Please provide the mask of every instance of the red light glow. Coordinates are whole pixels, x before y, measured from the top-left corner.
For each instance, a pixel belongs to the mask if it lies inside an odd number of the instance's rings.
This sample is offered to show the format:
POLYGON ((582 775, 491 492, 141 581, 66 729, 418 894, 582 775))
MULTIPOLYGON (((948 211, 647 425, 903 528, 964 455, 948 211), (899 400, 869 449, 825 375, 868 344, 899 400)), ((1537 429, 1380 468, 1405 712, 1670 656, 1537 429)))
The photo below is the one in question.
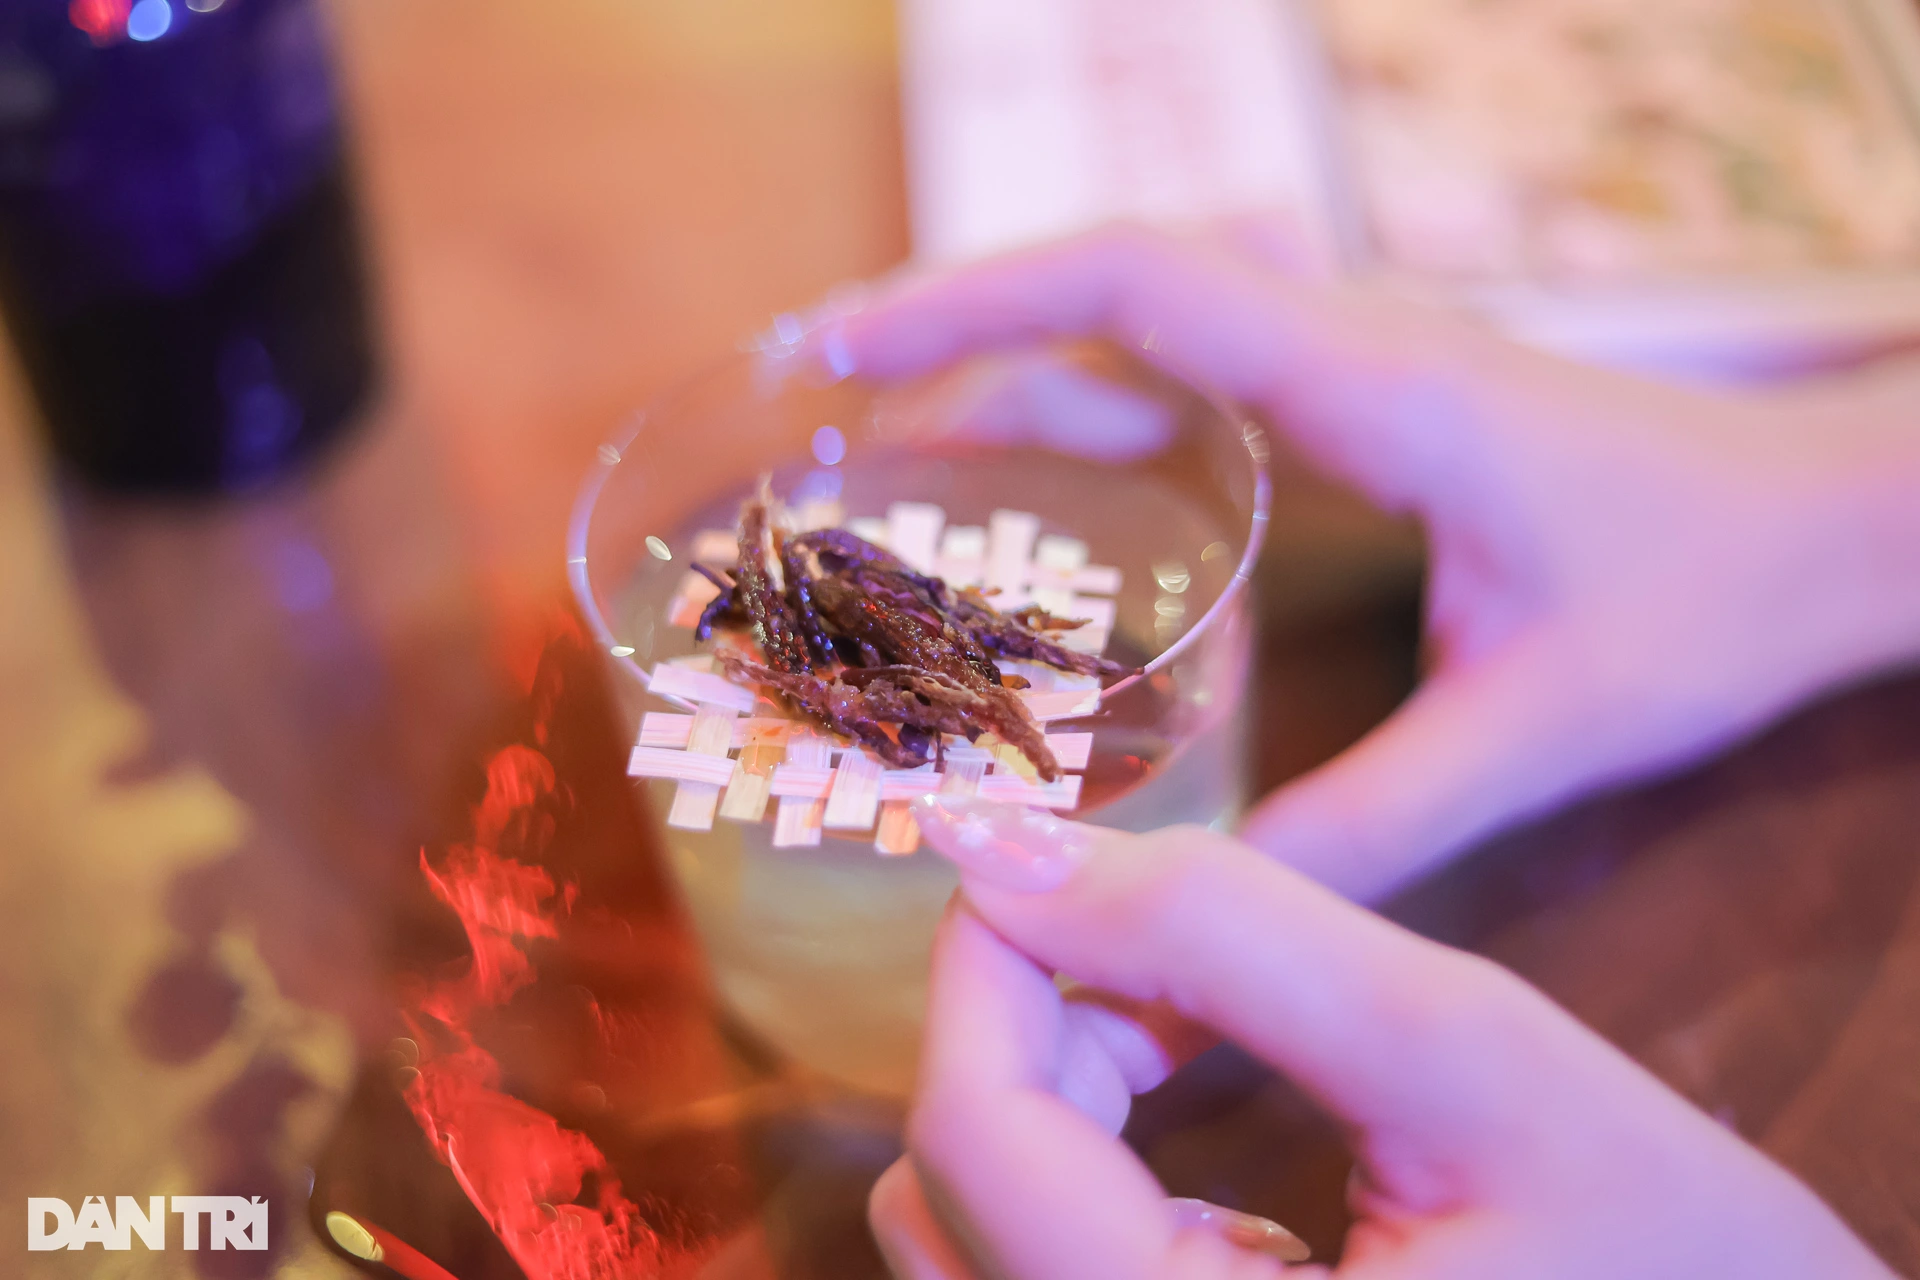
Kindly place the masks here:
POLYGON ((71 0, 68 11, 70 20, 74 26, 88 35, 96 46, 111 44, 125 36, 131 0, 71 0))
POLYGON ((510 746, 489 763, 487 791, 475 814, 475 843, 453 848, 437 867, 422 852, 421 867, 434 894, 459 916, 473 950, 465 972, 424 986, 411 1003, 409 1018, 422 1056, 404 1097, 435 1150, 530 1280, 649 1280, 676 1272, 687 1259, 663 1244, 622 1190, 608 1160, 586 1135, 562 1128, 552 1116, 501 1091, 499 1063, 470 1034, 475 1014, 504 1003, 536 977, 522 940, 558 936, 557 919, 572 907, 572 890, 558 891, 548 871, 503 857, 491 848, 516 823, 540 821, 536 806, 555 788, 555 772, 546 757, 529 746, 510 746))

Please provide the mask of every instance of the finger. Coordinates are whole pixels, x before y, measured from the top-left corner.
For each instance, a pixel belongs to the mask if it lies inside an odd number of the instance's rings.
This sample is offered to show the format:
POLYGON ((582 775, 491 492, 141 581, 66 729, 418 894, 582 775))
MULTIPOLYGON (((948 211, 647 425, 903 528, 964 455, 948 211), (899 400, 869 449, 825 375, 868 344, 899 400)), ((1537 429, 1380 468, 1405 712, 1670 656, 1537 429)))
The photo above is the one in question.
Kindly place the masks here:
POLYGON ((1122 1063, 1133 1057, 1146 1072, 1135 1083, 1147 1086, 1165 1077, 1168 1049, 1177 1054, 1198 1046, 1193 1028, 1157 1004, 1132 1004, 1116 998, 1059 1001, 1060 1022, 1047 1016, 1058 992, 1052 981, 963 907, 950 914, 938 943, 920 1090, 908 1128, 911 1183, 897 1179, 877 1202, 885 1207, 902 1265, 973 1265, 981 1274, 1007 1278, 1154 1277, 1164 1280, 1272 1280, 1298 1240, 1269 1223, 1214 1209, 1210 1226, 1191 1226, 1129 1151, 1062 1098, 1034 1085, 1070 1070, 1075 1039, 1122 1063), (1253 1251, 1232 1242, 1235 1227, 1265 1226, 1253 1251), (1048 1071, 1049 1046, 1063 1059, 1048 1071))
POLYGON ((910 430, 919 438, 955 437, 973 444, 1028 445, 1086 457, 1099 462, 1126 463, 1166 449, 1177 428, 1177 416, 1162 398, 1144 393, 1041 352, 1001 358, 990 367, 975 370, 962 390, 956 389, 939 414, 912 418, 910 430))
MULTIPOLYGON (((1224 836, 1197 828, 1177 828, 1144 837, 1110 831, 981 801, 954 798, 916 802, 928 843, 960 865, 966 899, 1001 938, 1042 965, 1140 1000, 1164 1000, 1275 1066, 1337 1116, 1357 1127, 1429 1135, 1443 1151, 1450 1136, 1479 1135, 1501 1112, 1503 1099, 1487 1066, 1489 1043, 1511 1056, 1514 1023, 1551 1007, 1493 966, 1415 937, 1224 836)), ((978 1033, 945 1021, 941 1035, 978 1033)))
POLYGON ((1555 364, 1437 312, 1381 295, 1285 281, 1218 245, 1117 228, 900 285, 845 321, 839 337, 860 372, 886 380, 923 373, 970 352, 1006 348, 1057 336, 1102 335, 1129 346, 1146 346, 1175 373, 1266 409, 1323 465, 1360 484, 1380 500, 1399 506, 1420 495, 1409 468, 1433 453, 1433 435, 1464 431, 1486 416, 1472 411, 1474 401, 1505 395, 1526 381, 1513 368, 1555 364))
POLYGON ((894 1280, 973 1280, 976 1274, 932 1211, 910 1162, 903 1158, 888 1168, 876 1182, 869 1196, 868 1213, 870 1226, 894 1280))
POLYGON ((1163 1194, 1146 1169, 1104 1127, 1055 1094, 1064 1030, 1062 999, 1049 974, 1007 945, 970 910, 950 912, 937 942, 918 1094, 908 1126, 909 1154, 928 1200, 964 1254, 980 1260, 989 1274, 1013 1277, 1145 1277, 1170 1248, 1176 1232, 1161 1206, 1163 1194))
POLYGON ((1437 673, 1383 724, 1345 752, 1270 796, 1245 820, 1240 833, 1250 844, 1351 899, 1377 903, 1502 826, 1541 813, 1571 790, 1569 726, 1557 723, 1566 692, 1544 638, 1525 641, 1470 667, 1437 673))
MULTIPOLYGON (((1159 1274, 1166 1280, 1188 1275, 1217 1280, 1270 1280, 1277 1272, 1267 1257, 1299 1257, 1300 1241, 1277 1224, 1195 1201, 1163 1201, 1181 1235, 1176 1237, 1172 1255, 1159 1274), (1186 1232, 1215 1237, 1250 1256, 1235 1256, 1207 1241, 1183 1239, 1186 1232), (1205 1208, 1207 1222, 1187 1224, 1193 1207, 1205 1208), (1247 1243, 1236 1242, 1238 1233, 1252 1237, 1247 1243)), ((894 1280, 973 1280, 978 1276, 929 1202, 911 1162, 903 1159, 888 1168, 877 1181, 869 1197, 869 1222, 894 1280)), ((1325 1277, 1328 1273, 1320 1267, 1298 1267, 1283 1273, 1290 1278, 1325 1277)))
POLYGON ((1116 1135, 1125 1122, 1132 1097, 1159 1087, 1180 1067, 1220 1042, 1216 1032, 1185 1017, 1163 1001, 1137 1001, 1118 994, 1076 984, 1065 993, 1063 1016, 1067 1027, 1059 1093, 1116 1135))

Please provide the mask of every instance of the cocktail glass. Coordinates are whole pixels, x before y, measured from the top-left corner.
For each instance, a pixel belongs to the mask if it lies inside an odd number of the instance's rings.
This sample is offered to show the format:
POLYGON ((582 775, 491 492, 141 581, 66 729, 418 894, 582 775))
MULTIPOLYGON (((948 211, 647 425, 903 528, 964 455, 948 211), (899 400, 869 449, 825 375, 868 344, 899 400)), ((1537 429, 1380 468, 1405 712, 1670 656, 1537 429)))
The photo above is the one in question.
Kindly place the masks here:
MULTIPOLYGON (((956 550, 998 510, 1032 513, 1043 535, 1079 540, 1092 564, 1120 570, 1106 655, 1140 670, 1106 689, 1095 714, 1047 727, 1093 733, 1076 819, 1134 831, 1188 822, 1227 828, 1243 804, 1249 577, 1268 518, 1267 442, 1261 430, 1227 402, 1166 375, 1140 353, 1097 341, 1045 342, 970 356, 924 379, 886 385, 828 374, 816 340, 789 324, 634 416, 600 451, 575 508, 567 555, 578 606, 608 661, 623 723, 636 734, 647 711, 689 710, 648 690, 655 665, 695 652, 691 631, 669 616, 701 532, 731 529, 739 504, 766 474, 790 506, 838 503, 848 519, 884 519, 894 503, 930 504, 942 510, 956 550)), ((817 847, 773 847, 774 823, 721 820, 707 832, 663 828, 663 842, 722 1000, 740 1028, 796 1066, 860 1090, 897 1097, 911 1088, 933 931, 958 881, 951 867, 926 849, 900 857, 877 853, 872 832, 827 832, 817 847)), ((656 820, 670 811, 673 782, 640 783, 656 820)))

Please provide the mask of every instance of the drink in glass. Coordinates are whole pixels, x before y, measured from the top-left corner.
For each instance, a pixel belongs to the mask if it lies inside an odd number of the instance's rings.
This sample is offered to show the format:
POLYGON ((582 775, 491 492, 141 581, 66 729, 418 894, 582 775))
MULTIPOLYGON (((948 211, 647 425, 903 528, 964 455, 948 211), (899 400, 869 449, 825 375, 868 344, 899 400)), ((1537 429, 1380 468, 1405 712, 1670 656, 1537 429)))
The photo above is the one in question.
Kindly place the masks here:
MULTIPOLYGON (((1089 566, 1055 569, 1086 589, 1050 611, 1110 617, 1103 654, 1137 673, 1109 684, 1089 713, 1048 723, 1048 730, 1091 734, 1073 818, 1138 831, 1179 823, 1228 826, 1241 807, 1249 633, 1246 581, 1266 519, 1265 439, 1231 408, 1111 345, 1056 344, 974 357, 931 378, 893 387, 818 378, 802 343, 750 352, 686 386, 605 445, 577 508, 568 556, 580 607, 609 659, 626 723, 638 735, 646 713, 680 710, 647 689, 652 672, 697 654, 684 597, 695 552, 710 554, 764 474, 794 512, 832 514, 880 538, 899 504, 943 517, 947 549, 972 550, 1016 513, 1037 517, 1035 546, 1084 550, 1089 566)), ((774 821, 740 822, 721 817, 707 830, 666 829, 665 844, 724 1002, 743 1028, 798 1065, 858 1088, 896 1096, 910 1088, 933 931, 957 881, 952 868, 927 850, 896 857, 877 852, 874 830, 824 831, 817 844, 779 848, 774 821)), ((660 778, 643 783, 655 814, 671 812, 677 784, 660 778)))

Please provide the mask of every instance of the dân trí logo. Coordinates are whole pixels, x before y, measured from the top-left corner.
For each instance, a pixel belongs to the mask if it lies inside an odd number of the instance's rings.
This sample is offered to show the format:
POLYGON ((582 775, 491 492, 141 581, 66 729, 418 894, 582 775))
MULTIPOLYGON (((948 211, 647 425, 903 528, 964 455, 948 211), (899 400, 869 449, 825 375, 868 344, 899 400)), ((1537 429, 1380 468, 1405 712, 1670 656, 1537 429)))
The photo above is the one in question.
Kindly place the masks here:
MULTIPOLYGON (((106 1250, 129 1250, 136 1236, 148 1250, 165 1250, 167 1196, 149 1196, 144 1205, 135 1197, 117 1196, 111 1210, 103 1196, 88 1196, 77 1211, 59 1197, 28 1197, 28 1250, 83 1250, 96 1243, 106 1250)), ((206 1246, 212 1249, 265 1250, 268 1246, 268 1204, 262 1197, 214 1196, 173 1196, 170 1209, 181 1218, 181 1245, 190 1251, 202 1248, 202 1221, 206 1223, 206 1246)))

